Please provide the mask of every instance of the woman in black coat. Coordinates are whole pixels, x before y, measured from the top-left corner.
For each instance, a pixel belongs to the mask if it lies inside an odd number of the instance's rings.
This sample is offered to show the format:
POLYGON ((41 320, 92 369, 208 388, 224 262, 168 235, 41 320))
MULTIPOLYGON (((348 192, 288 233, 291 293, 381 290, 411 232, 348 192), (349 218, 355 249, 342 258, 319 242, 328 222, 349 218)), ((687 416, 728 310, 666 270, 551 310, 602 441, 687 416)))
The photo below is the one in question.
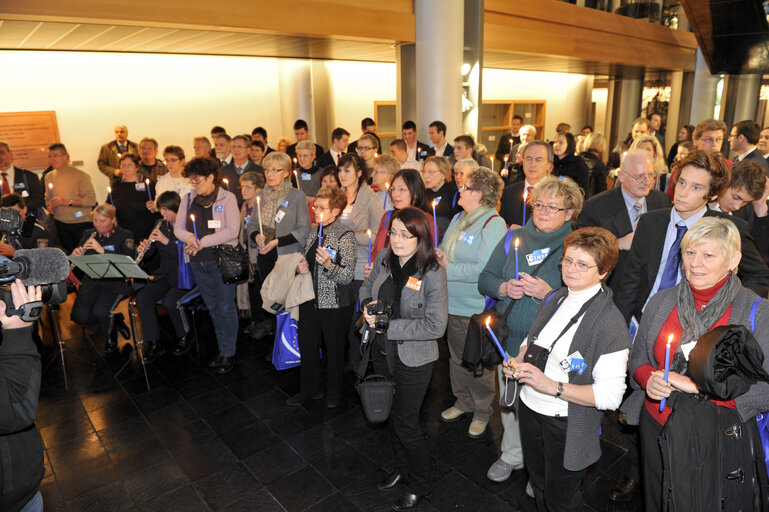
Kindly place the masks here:
POLYGON ((552 174, 559 177, 563 176, 571 178, 586 194, 589 188, 589 180, 590 182, 588 167, 583 159, 575 155, 576 147, 576 139, 570 132, 562 132, 557 135, 553 145, 553 149, 556 157, 554 163, 552 174))
POLYGON ((603 160, 606 153, 607 147, 606 139, 602 133, 592 133, 585 139, 584 146, 584 151, 579 155, 584 161, 588 169, 589 177, 589 185, 585 192, 585 200, 603 191, 607 190, 607 181, 608 169, 603 160))

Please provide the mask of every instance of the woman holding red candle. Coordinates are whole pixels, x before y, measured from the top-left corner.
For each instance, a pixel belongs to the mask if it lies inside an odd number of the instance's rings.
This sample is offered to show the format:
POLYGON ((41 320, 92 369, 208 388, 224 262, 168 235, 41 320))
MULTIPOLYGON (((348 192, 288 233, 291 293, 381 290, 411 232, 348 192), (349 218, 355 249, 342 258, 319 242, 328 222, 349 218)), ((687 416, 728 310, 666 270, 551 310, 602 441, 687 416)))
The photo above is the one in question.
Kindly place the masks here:
POLYGON ((220 186, 221 173, 218 163, 212 159, 204 157, 192 159, 186 166, 184 172, 194 190, 181 200, 174 227, 174 235, 185 244, 184 250, 190 256, 190 268, 194 276, 197 287, 213 321, 219 353, 207 364, 214 372, 222 374, 231 371, 234 365, 238 328, 238 317, 235 300, 236 295, 235 284, 224 284, 212 247, 222 244, 237 245, 240 225, 240 216, 235 195, 220 186))
MULTIPOLYGON (((677 408, 683 409, 689 400, 696 400, 701 413, 729 414, 728 410, 718 413, 717 408, 736 409, 735 424, 747 423, 758 414, 769 410, 769 384, 762 382, 754 384, 743 394, 732 400, 721 400, 703 395, 688 374, 689 356, 702 335, 716 327, 726 325, 741 325, 751 329, 750 314, 758 296, 741 285, 735 274, 742 255, 740 234, 732 221, 707 216, 693 224, 681 241, 682 264, 685 276, 678 285, 655 294, 648 303, 637 334, 628 366, 634 392, 622 406, 629 424, 639 424, 642 453, 645 510, 663 510, 666 503, 676 503, 676 510, 703 510, 690 502, 691 498, 709 496, 713 507, 723 502, 728 505, 727 510, 753 510, 754 485, 759 479, 752 470, 757 466, 750 460, 736 460, 739 437, 749 438, 747 424, 741 425, 742 435, 730 440, 731 448, 726 446, 723 452, 732 457, 729 468, 723 467, 720 460, 696 460, 696 450, 687 450, 687 467, 700 467, 695 483, 689 478, 663 479, 672 459, 663 457, 660 449, 659 438, 671 420, 675 417, 677 408), (739 468, 743 485, 731 485, 724 475, 739 468), (671 334, 669 378, 664 379, 666 345, 671 334), (667 406, 661 411, 660 403, 664 398, 667 406)), ((765 299, 756 306, 754 335, 765 355, 763 367, 769 367, 769 306, 765 299)), ((706 425, 691 424, 686 433, 692 447, 700 443, 711 445, 721 442, 725 429, 708 436, 706 425)), ((682 450, 686 447, 668 446, 669 450, 682 450)), ((758 445, 755 452, 763 453, 758 445)))
MULTIPOLYGON (((518 265, 521 278, 516 279, 516 268, 515 255, 512 245, 506 257, 504 237, 496 246, 478 280, 478 289, 480 293, 498 300, 496 308, 502 315, 512 300, 516 302, 507 318, 507 325, 510 330, 505 349, 511 355, 518 354, 520 345, 528 333, 541 302, 549 292, 562 286, 559 260, 562 254, 564 238, 572 231, 571 221, 581 210, 583 202, 582 193, 574 182, 568 179, 563 180, 553 177, 547 177, 537 183, 530 196, 533 209, 532 219, 525 227, 514 230, 512 236, 520 240, 518 265)), ((486 476, 493 481, 500 482, 508 480, 513 470, 523 469, 523 457, 517 416, 510 408, 503 408, 501 414, 504 431, 501 448, 501 456, 490 468, 486 476)), ((500 368, 499 377, 503 387, 504 383, 500 368)))

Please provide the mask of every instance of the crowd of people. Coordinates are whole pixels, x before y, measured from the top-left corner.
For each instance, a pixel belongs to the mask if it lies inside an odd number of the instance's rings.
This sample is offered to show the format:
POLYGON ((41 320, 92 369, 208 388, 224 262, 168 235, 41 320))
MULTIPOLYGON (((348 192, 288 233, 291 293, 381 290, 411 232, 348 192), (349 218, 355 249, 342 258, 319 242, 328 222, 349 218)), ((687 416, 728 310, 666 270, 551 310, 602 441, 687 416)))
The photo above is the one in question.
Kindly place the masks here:
MULTIPOLYGON (((13 166, 12 148, 1 142, 2 208, 14 208, 36 220, 35 229, 0 242, 0 254, 12 256, 18 248, 58 245, 70 255, 121 254, 136 257, 152 279, 135 293, 145 338, 143 359, 149 365, 169 350, 174 358, 188 353, 193 339, 180 299, 192 290, 199 292, 214 325, 213 355, 207 363, 213 372, 228 373, 237 363, 237 345, 251 339, 269 348, 277 327, 275 313, 285 308, 298 323, 300 393, 287 399, 289 406, 322 400, 329 409, 340 406, 345 361, 361 362, 361 332, 375 330, 369 346, 374 372, 392 379, 395 392, 388 424, 396 467, 377 487, 381 490, 404 488, 393 509, 410 510, 432 491, 436 478, 419 416, 443 339, 447 342, 452 395, 439 419, 448 423, 469 416, 468 437, 483 438, 498 399, 504 431, 499 457, 488 470, 488 479, 499 483, 525 468, 538 510, 580 510, 582 477, 600 457, 600 426, 605 411, 619 410, 632 461, 628 473, 606 499, 628 501, 640 485, 647 510, 699 510, 697 504, 722 502, 726 510, 766 510, 769 490, 756 418, 769 410, 769 323, 769 283, 769 129, 747 120, 730 128, 714 118, 683 128, 666 156, 659 113, 636 119, 627 138, 609 152, 605 136, 586 125, 577 135, 563 122, 549 143, 517 115, 490 159, 468 134, 446 141, 447 126, 439 120, 428 125, 431 145, 418 141, 416 123, 407 121, 385 155, 373 119, 364 118, 357 142, 344 127, 333 130, 328 151, 312 141, 306 121, 294 123, 295 143, 282 137, 271 148, 264 127, 233 136, 218 126, 194 140, 191 159, 180 146, 160 147, 153 137, 131 142, 126 126, 115 126, 115 138, 100 148, 97 167, 111 181, 106 193, 97 193, 88 174, 70 165, 66 147, 58 141, 49 146, 50 167, 43 176, 13 166), (702 341, 726 325, 744 327, 739 342, 758 357, 756 375, 720 393, 702 341), (482 312, 500 319, 485 342, 498 341, 503 364, 474 371, 464 365, 468 331, 482 312), (248 276, 238 282, 224 281, 220 264, 226 248, 243 248, 249 260, 248 276), (168 312, 174 339, 166 339, 159 328, 158 303, 168 312), (687 451, 683 443, 720 447, 719 464, 711 465, 712 450, 687 451), (733 162, 721 155, 726 138, 737 159, 733 162), (704 418, 717 428, 698 429, 704 418), (383 310, 390 319, 385 328, 379 320, 383 310)), ((75 273, 79 285, 71 320, 103 338, 107 355, 132 334, 116 306, 134 291, 123 281, 94 279, 75 273)))

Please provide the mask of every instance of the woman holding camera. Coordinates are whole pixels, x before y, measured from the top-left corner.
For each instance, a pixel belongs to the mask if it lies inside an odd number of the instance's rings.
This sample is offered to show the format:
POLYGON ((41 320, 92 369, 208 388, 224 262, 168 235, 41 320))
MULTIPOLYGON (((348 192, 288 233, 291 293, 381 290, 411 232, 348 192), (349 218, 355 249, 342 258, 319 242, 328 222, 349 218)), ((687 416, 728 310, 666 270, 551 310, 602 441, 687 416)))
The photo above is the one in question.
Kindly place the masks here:
POLYGON ((566 286, 549 295, 541 307, 513 365, 503 364, 506 378, 516 378, 522 386, 518 408, 525 465, 533 488, 538 510, 559 511, 582 510, 581 482, 587 467, 597 461, 601 454, 599 435, 603 410, 613 410, 619 407, 624 393, 628 354, 631 341, 623 318, 613 301, 612 291, 603 284, 617 262, 619 247, 616 238, 605 229, 590 227, 575 231, 566 237, 561 262, 562 279, 566 286))
MULTIPOLYGON (((535 186, 530 195, 533 214, 524 227, 518 229, 511 235, 520 242, 517 253, 520 257, 516 265, 516 253, 512 246, 505 250, 506 239, 502 239, 492 253, 486 266, 478 278, 478 292, 498 300, 496 310, 502 315, 512 300, 516 302, 506 320, 510 333, 507 338, 505 349, 511 355, 517 354, 521 343, 528 333, 539 306, 550 291, 562 287, 559 260, 562 254, 564 239, 572 231, 571 220, 582 210, 583 198, 580 188, 570 179, 559 180, 555 177, 546 177, 535 186)), ((502 407, 501 416, 504 432, 501 445, 501 457, 488 469, 487 476, 491 481, 500 482, 508 480, 513 470, 523 469, 523 457, 519 429, 519 420, 512 409, 502 407)), ((500 367, 499 373, 500 389, 505 389, 500 367)))
POLYGON ((304 258, 300 260, 296 270, 297 274, 311 274, 316 298, 299 306, 298 341, 301 358, 301 391, 287 400, 287 405, 300 405, 311 399, 320 399, 323 395, 321 379, 321 361, 319 350, 323 344, 327 368, 326 390, 327 396, 326 404, 329 409, 338 407, 341 397, 341 386, 345 349, 345 337, 356 300, 353 281, 356 264, 356 249, 355 232, 339 219, 347 203, 346 193, 338 188, 321 188, 316 195, 316 213, 320 219, 322 213, 322 233, 319 241, 319 227, 313 228, 304 246, 304 258))
POLYGON ((380 301, 391 306, 392 313, 388 329, 374 337, 372 351, 376 373, 391 376, 395 384, 395 392, 389 424, 390 437, 395 453, 395 471, 378 484, 378 488, 383 491, 393 489, 400 483, 407 481, 409 488, 393 505, 394 510, 406 510, 416 507, 423 497, 431 491, 434 480, 429 451, 419 423, 419 413, 431 379, 433 364, 439 355, 437 340, 443 335, 447 324, 448 298, 446 272, 438 264, 434 251, 433 236, 428 216, 418 208, 406 207, 394 212, 390 227, 390 246, 378 253, 371 272, 360 289, 360 299, 364 318, 370 328, 375 329, 377 317, 371 310, 380 301))

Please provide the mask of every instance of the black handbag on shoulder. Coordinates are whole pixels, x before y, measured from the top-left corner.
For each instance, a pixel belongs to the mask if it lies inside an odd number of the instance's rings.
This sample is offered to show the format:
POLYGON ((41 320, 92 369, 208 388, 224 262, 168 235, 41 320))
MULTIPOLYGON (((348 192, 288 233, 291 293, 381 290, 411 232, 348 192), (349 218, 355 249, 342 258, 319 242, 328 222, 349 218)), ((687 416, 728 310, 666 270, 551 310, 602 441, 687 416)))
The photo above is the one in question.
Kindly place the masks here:
POLYGON ((250 262, 247 250, 239 244, 235 246, 223 244, 212 247, 223 282, 229 284, 244 282, 249 279, 250 271, 250 262))

